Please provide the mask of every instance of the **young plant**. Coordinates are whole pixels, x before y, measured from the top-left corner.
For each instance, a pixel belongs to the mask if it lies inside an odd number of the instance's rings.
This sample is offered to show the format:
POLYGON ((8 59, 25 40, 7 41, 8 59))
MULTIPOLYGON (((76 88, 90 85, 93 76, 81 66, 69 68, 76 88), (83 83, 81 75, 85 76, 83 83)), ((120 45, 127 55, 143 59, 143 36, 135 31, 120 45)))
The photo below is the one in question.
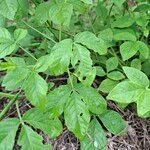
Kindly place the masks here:
POLYGON ((108 94, 107 99, 115 101, 117 104, 126 106, 130 103, 137 102, 137 114, 141 117, 150 117, 150 109, 149 68, 150 59, 148 42, 149 30, 149 5, 147 1, 139 0, 132 6, 124 0, 118 2, 114 0, 107 1, 77 0, 51 0, 47 1, 39 0, 31 0, 30 2, 26 0, 3 0, 0 4, 0 65, 1 77, 0 82, 2 89, 0 96, 8 99, 8 104, 1 109, 0 116, 0 150, 12 150, 17 145, 24 150, 32 149, 37 150, 53 149, 51 145, 43 142, 43 138, 38 131, 41 131, 50 138, 57 138, 63 131, 64 126, 76 136, 80 140, 81 150, 103 150, 107 149, 107 145, 106 130, 115 135, 120 136, 126 132, 127 125, 119 113, 107 107, 106 93, 108 94), (31 108, 22 114, 18 105, 22 103, 22 99, 26 99, 30 104, 31 108), (7 113, 12 107, 16 110, 18 116, 12 117, 7 117, 7 113), (60 83, 53 82, 52 78, 59 79, 60 76, 65 79, 60 83), (101 81, 100 85, 96 90, 94 86, 97 80, 101 81))

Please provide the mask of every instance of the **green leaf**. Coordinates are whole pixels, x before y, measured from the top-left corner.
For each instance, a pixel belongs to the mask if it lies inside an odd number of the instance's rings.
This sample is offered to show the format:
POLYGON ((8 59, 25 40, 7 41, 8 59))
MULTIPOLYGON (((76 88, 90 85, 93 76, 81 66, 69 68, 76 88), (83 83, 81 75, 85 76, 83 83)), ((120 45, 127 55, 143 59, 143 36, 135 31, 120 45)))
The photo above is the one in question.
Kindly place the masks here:
POLYGON ((24 84, 24 88, 26 96, 29 100, 31 103, 32 104, 35 106, 39 106, 41 107, 45 105, 46 98, 46 94, 48 89, 48 86, 45 80, 39 75, 35 72, 31 72, 29 76, 25 82, 24 84))
POLYGON ((108 11, 106 7, 104 6, 102 2, 99 2, 95 10, 96 11, 96 15, 100 17, 100 19, 104 20, 105 21, 108 15, 108 11))
POLYGON ((135 21, 133 20, 135 19, 130 16, 130 15, 127 15, 123 16, 119 18, 118 18, 110 25, 114 28, 115 27, 121 28, 130 27, 135 21))
POLYGON ((130 42, 124 42, 120 47, 120 51, 122 58, 124 61, 127 60, 132 57, 137 53, 139 49, 139 44, 138 46, 137 42, 133 42, 129 41, 130 42))
POLYGON ((137 37, 136 39, 136 35, 134 31, 130 29, 113 29, 114 35, 114 40, 118 41, 121 40, 136 41, 137 37))
POLYGON ((18 129, 19 124, 19 120, 15 118, 11 119, 7 119, 3 121, 0 122, 0 149, 3 150, 12 150, 15 142, 16 133, 18 129))
POLYGON ((87 4, 92 4, 94 2, 91 0, 80 0, 87 4))
POLYGON ((91 112, 95 114, 100 114, 104 112, 106 110, 107 106, 107 105, 104 98, 93 88, 91 87, 87 87, 81 84, 77 84, 75 88, 76 88, 77 92, 78 92, 80 97, 81 97, 88 107, 91 112))
POLYGON ((120 47, 120 52, 124 61, 127 60, 133 56, 139 51, 141 56, 145 59, 147 59, 149 57, 149 53, 150 51, 146 44, 140 41, 132 42, 131 41, 123 43, 120 47))
POLYGON ((72 44, 73 44, 71 39, 66 39, 56 44, 55 45, 52 49, 52 52, 50 56, 51 61, 50 66, 50 70, 51 74, 55 75, 59 75, 65 73, 63 72, 67 72, 68 67, 70 63, 70 61, 72 54, 72 44))
POLYGON ((96 66, 96 75, 102 77, 106 75, 106 73, 102 67, 98 66, 96 66))
POLYGON ((85 45, 87 48, 91 49, 96 52, 100 54, 101 55, 106 54, 107 52, 107 47, 105 43, 102 39, 97 38, 94 34, 88 31, 86 31, 78 33, 75 37, 75 42, 78 43, 85 45))
POLYGON ((27 34, 27 31, 28 30, 19 28, 20 29, 16 29, 14 32, 14 37, 16 41, 14 42, 18 42, 24 38, 25 38, 27 34))
POLYGON ((12 40, 11 33, 10 35, 9 31, 5 28, 0 27, 0 43, 6 42, 7 39, 7 42, 12 40))
POLYGON ((3 86, 7 89, 5 90, 15 90, 20 87, 23 83, 24 80, 26 79, 29 72, 28 68, 26 66, 25 61, 21 58, 17 57, 13 57, 8 60, 12 63, 12 69, 8 70, 6 75, 5 76, 3 80, 2 85, 3 86))
POLYGON ((0 14, 1 14, 5 17, 11 20, 13 20, 16 12, 17 12, 18 7, 18 3, 17 0, 0 0, 0 14))
POLYGON ((49 13, 50 17, 53 22, 53 23, 57 24, 61 26, 67 26, 67 28, 70 24, 71 17, 73 12, 73 5, 68 3, 62 2, 60 2, 58 3, 55 2, 51 4, 51 7, 49 13))
POLYGON ((47 70, 51 63, 51 55, 49 54, 47 55, 41 56, 37 61, 35 65, 35 70, 38 72, 43 72, 47 70))
POLYGON ((148 59, 149 58, 150 50, 148 46, 143 42, 141 41, 137 41, 137 43, 139 46, 139 50, 141 57, 145 58, 143 59, 148 59))
POLYGON ((3 58, 8 55, 12 53, 16 48, 16 43, 15 45, 14 41, 9 32, 7 29, 3 28, 0 27, 0 58, 3 58))
POLYGON ((42 139, 43 140, 41 136, 39 135, 29 127, 25 125, 23 125, 21 132, 19 137, 18 144, 19 145, 23 148, 20 149, 25 150, 44 150, 42 149, 47 150, 52 150, 51 145, 45 145, 42 143, 42 139))
POLYGON ((108 29, 105 29, 101 31, 100 30, 100 34, 98 36, 99 39, 103 39, 107 46, 107 48, 112 46, 113 44, 113 35, 114 37, 113 33, 114 34, 112 29, 110 28, 106 28, 108 29))
POLYGON ((107 72, 109 72, 116 69, 118 66, 118 59, 116 57, 113 57, 109 58, 106 62, 106 66, 107 72))
POLYGON ((137 69, 130 67, 123 67, 123 69, 126 75, 130 81, 134 82, 134 83, 144 87, 149 87, 149 80, 147 76, 141 71, 137 69))
POLYGON ((39 129, 41 130, 51 138, 54 138, 60 135, 62 131, 62 125, 59 119, 57 118, 50 118, 50 116, 42 111, 42 110, 35 108, 33 108, 29 110, 24 114, 23 119, 23 121, 29 124, 35 128, 39 129))
POLYGON ((120 114, 116 112, 111 110, 107 110, 107 111, 100 115, 99 116, 100 119, 109 132, 113 133, 115 135, 119 135, 123 132, 125 131, 126 127, 127 127, 125 122, 122 118, 120 114))
POLYGON ((137 101, 137 111, 139 116, 144 117, 145 117, 145 116, 150 110, 150 90, 148 89, 149 90, 144 90, 142 94, 140 96, 137 101))
POLYGON ((51 3, 53 2, 45 2, 40 4, 36 7, 35 14, 35 19, 39 24, 43 24, 44 23, 48 20, 50 19, 49 14, 50 9, 52 4, 51 3))
POLYGON ((102 81, 99 87, 100 88, 98 89, 104 93, 108 93, 120 82, 109 79, 106 79, 102 81))
POLYGON ((108 72, 107 77, 113 80, 121 80, 125 78, 125 77, 121 72, 117 71, 113 71, 109 73, 108 72))
POLYGON ((83 101, 82 100, 80 96, 77 92, 73 92, 68 101, 66 105, 64 113, 65 121, 66 124, 69 130, 73 132, 79 139, 83 139, 83 138, 85 135, 87 131, 89 125, 90 119, 90 115, 87 107, 83 101))
POLYGON ((103 130, 103 129, 100 124, 96 119, 93 119, 90 123, 87 135, 85 136, 83 140, 81 140, 81 150, 106 150, 107 142, 106 136, 104 131, 103 130))
POLYGON ((78 59, 80 62, 78 67, 78 71, 80 74, 78 77, 81 82, 85 76, 89 74, 88 73, 92 71, 92 61, 91 59, 89 50, 82 46, 78 44, 73 44, 75 45, 74 50, 74 51, 78 51, 76 52, 77 54, 78 59))
POLYGON ((50 112, 51 115, 55 117, 56 116, 57 116, 61 115, 64 109, 65 104, 68 100, 71 93, 71 91, 70 87, 66 85, 63 85, 61 86, 57 88, 56 88, 47 95, 47 99, 46 103, 45 107, 46 105, 46 109, 49 113, 50 112))
POLYGON ((112 90, 109 94, 107 98, 114 101, 121 103, 131 103, 136 101, 140 95, 142 91, 143 86, 142 88, 141 86, 134 83, 130 81, 124 81, 120 83, 112 89, 112 90))
POLYGON ((112 4, 113 2, 116 6, 121 7, 121 5, 126 1, 124 0, 118 0, 120 1, 116 0, 112 0, 112 4))
POLYGON ((87 4, 84 3, 80 0, 75 0, 77 1, 71 0, 67 0, 67 2, 72 4, 73 5, 73 9, 81 13, 82 14, 86 12, 87 8, 87 4))
POLYGON ((131 62, 131 67, 135 68, 139 70, 141 70, 141 66, 142 67, 140 59, 133 59, 131 62))
POLYGON ((87 74, 85 79, 80 81, 82 82, 82 83, 87 86, 91 86, 93 83, 96 76, 96 69, 94 66, 91 71, 87 74))

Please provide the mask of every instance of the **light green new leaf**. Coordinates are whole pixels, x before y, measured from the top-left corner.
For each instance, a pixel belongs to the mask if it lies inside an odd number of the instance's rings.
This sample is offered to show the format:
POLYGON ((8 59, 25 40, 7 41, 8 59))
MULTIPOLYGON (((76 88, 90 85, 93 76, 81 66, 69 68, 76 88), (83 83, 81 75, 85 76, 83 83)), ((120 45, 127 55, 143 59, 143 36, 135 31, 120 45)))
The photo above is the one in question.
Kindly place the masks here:
POLYGON ((99 87, 99 90, 105 93, 108 93, 120 82, 116 81, 110 79, 106 79, 102 81, 99 87))
POLYGON ((133 59, 131 62, 131 67, 135 68, 139 70, 141 70, 142 67, 140 59, 133 59))
POLYGON ((107 77, 113 80, 117 80, 115 81, 120 80, 121 80, 125 78, 125 77, 121 72, 117 71, 113 71, 109 73, 108 72, 107 77))
POLYGON ((127 15, 123 16, 119 18, 118 18, 110 25, 114 28, 115 27, 121 28, 130 27, 135 21, 133 20, 135 19, 130 16, 130 15, 127 15))
POLYGON ((23 117, 23 121, 29 124, 35 128, 39 129, 41 130, 51 138, 54 138, 60 135, 62 131, 62 125, 59 119, 57 118, 54 119, 50 118, 50 116, 42 111, 42 110, 35 108, 33 108, 31 109, 25 113, 23 117))
POLYGON ((80 62, 79 65, 78 70, 80 74, 80 76, 78 76, 79 80, 82 81, 84 76, 88 75, 88 73, 92 71, 92 59, 91 59, 89 50, 82 46, 78 44, 73 44, 75 45, 74 50, 74 51, 78 51, 75 53, 77 53, 77 57, 80 62))
POLYGON ((52 2, 51 7, 49 13, 49 15, 51 19, 53 22, 53 23, 57 24, 61 26, 67 26, 67 28, 70 24, 71 17, 73 12, 73 5, 69 3, 62 2, 56 3, 57 2, 52 2))
POLYGON ((42 140, 43 140, 41 136, 39 135, 29 127, 25 125, 23 125, 19 138, 18 143, 18 145, 20 145, 22 150, 52 150, 51 145, 46 145, 42 144, 42 140))
POLYGON ((139 44, 137 42, 133 42, 129 41, 128 42, 124 42, 120 47, 120 51, 122 58, 124 61, 127 60, 132 57, 138 52, 139 48, 139 44))
POLYGON ((52 52, 50 56, 51 61, 50 64, 50 70, 51 74, 55 75, 59 75, 62 74, 67 71, 68 67, 70 63, 70 61, 72 54, 72 45, 73 43, 71 39, 66 39, 54 45, 53 49, 52 47, 52 52))
POLYGON ((96 75, 102 77, 106 75, 106 73, 102 67, 98 66, 96 66, 96 75))
POLYGON ((45 105, 46 98, 46 94, 48 89, 48 86, 45 80, 39 75, 35 72, 31 72, 29 76, 25 82, 24 84, 24 88, 26 96, 29 100, 31 103, 32 104, 35 106, 39 106, 41 107, 45 105))
POLYGON ((143 88, 142 90, 143 87, 134 83, 130 81, 124 81, 120 83, 112 89, 112 90, 109 94, 107 98, 114 101, 121 103, 131 103, 137 101, 137 100, 142 92, 143 88))
POLYGON ((123 67, 123 69, 125 73, 129 80, 141 86, 145 87, 149 87, 149 80, 147 76, 141 71, 137 69, 130 67, 123 67))
POLYGON ((88 48, 91 49, 96 52, 100 54, 101 55, 106 54, 107 52, 107 46, 103 40, 98 38, 92 33, 88 31, 84 31, 86 32, 81 32, 76 35, 75 37, 75 41, 76 43, 80 43, 84 45, 88 48))
POLYGON ((27 34, 27 31, 28 30, 19 28, 20 29, 16 29, 14 32, 14 37, 16 41, 14 42, 18 42, 24 38, 25 38, 27 34))
POLYGON ((90 119, 90 115, 88 109, 88 108, 82 100, 80 96, 77 92, 73 92, 68 101, 65 108, 64 113, 65 121, 66 125, 70 131, 72 131, 79 139, 83 139, 83 138, 85 135, 87 131, 89 125, 90 119))
POLYGON ((18 129, 19 124, 19 120, 15 118, 11 119, 8 119, 0 122, 0 150, 12 150, 15 142, 16 133, 18 129))
POLYGON ((101 115, 99 115, 99 117, 102 122, 109 132, 113 133, 115 135, 119 135, 124 132, 126 128, 126 124, 124 120, 122 118, 120 114, 116 112, 111 110, 108 110, 101 115))
POLYGON ((118 59, 116 57, 113 57, 109 58, 106 62, 106 66, 107 72, 109 72, 116 69, 118 66, 118 59))
POLYGON ((7 40, 7 42, 12 40, 11 33, 10 35, 9 31, 5 28, 0 27, 0 43, 6 42, 7 40))
POLYGON ((18 7, 18 3, 17 0, 0 0, 0 14, 7 18, 11 20, 13 20, 16 12, 17 12, 18 7))
POLYGON ((100 114, 104 112, 106 110, 107 106, 105 99, 93 88, 91 87, 87 87, 81 84, 77 84, 75 87, 80 96, 87 105, 90 111, 95 114, 100 114))
POLYGON ((136 41, 137 37, 136 39, 136 35, 134 31, 130 29, 113 29, 114 36, 114 40, 118 41, 121 40, 136 41))
POLYGON ((22 58, 16 57, 12 57, 11 59, 10 57, 8 61, 11 63, 12 67, 11 69, 7 71, 7 73, 4 77, 2 84, 2 87, 3 85, 6 89, 7 90, 15 90, 20 87, 23 83, 24 80, 26 79, 29 72, 29 71, 26 65, 24 60, 22 58))
POLYGON ((67 102, 71 93, 71 88, 69 86, 63 85, 61 86, 57 88, 56 88, 48 94, 46 104, 46 109, 49 113, 50 111, 50 115, 56 117, 56 116, 60 116, 62 113, 63 112, 65 103, 67 102))
POLYGON ((145 116, 150 110, 150 90, 144 90, 142 94, 140 96, 137 101, 137 111, 139 116, 144 117, 145 117, 145 116))
POLYGON ((93 119, 90 123, 89 128, 87 134, 84 138, 85 139, 81 140, 81 150, 106 150, 107 142, 106 136, 104 131, 103 130, 103 129, 100 124, 96 119, 93 119))

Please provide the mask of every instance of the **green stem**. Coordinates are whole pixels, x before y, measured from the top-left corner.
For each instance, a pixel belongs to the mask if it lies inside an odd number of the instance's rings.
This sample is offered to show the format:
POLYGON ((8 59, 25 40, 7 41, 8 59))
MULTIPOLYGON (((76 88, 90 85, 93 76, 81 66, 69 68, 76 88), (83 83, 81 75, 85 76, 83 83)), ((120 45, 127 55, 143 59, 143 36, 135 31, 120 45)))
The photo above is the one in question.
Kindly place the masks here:
POLYGON ((3 110, 0 114, 0 120, 2 120, 4 116, 8 111, 10 108, 16 101, 17 100, 20 93, 19 91, 16 95, 8 104, 3 110))
POLYGON ((0 97, 4 97, 13 98, 15 95, 7 93, 1 92, 0 93, 0 97))
POLYGON ((73 91, 74 89, 73 82, 72 81, 69 69, 67 70, 68 72, 69 79, 72 89, 73 91))
POLYGON ((25 49, 20 45, 19 46, 20 48, 30 56, 35 60, 37 61, 37 57, 36 59, 35 56, 25 49))
POLYGON ((23 126, 24 124, 23 120, 21 116, 21 115, 18 104, 18 101, 16 101, 16 107, 18 116, 20 121, 23 126))
POLYGON ((35 31, 40 34, 44 37, 52 41, 52 42, 56 44, 57 42, 51 38, 49 37, 45 34, 36 29, 27 23, 23 21, 23 23, 35 31))
POLYGON ((62 33, 62 27, 60 25, 59 34, 59 43, 61 41, 62 33))

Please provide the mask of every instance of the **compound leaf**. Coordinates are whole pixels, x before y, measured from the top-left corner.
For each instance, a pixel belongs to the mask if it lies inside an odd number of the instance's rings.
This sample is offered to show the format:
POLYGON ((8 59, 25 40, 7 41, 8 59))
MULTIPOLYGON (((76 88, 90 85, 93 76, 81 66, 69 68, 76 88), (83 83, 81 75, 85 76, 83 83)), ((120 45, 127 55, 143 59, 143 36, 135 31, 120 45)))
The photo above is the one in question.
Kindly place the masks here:
POLYGON ((24 84, 24 88, 26 96, 33 105, 43 107, 41 106, 45 105, 46 98, 46 94, 48 89, 48 86, 45 80, 39 75, 35 72, 31 72, 29 76, 25 82, 24 84))
POLYGON ((19 144, 22 148, 22 150, 44 150, 42 149, 47 150, 52 150, 51 145, 46 145, 42 144, 42 140, 43 140, 41 136, 39 135, 29 127, 27 125, 23 125, 19 138, 18 142, 18 146, 19 144))
POLYGON ((75 87, 80 96, 81 98, 82 96, 83 102, 84 100, 87 105, 90 111, 95 114, 99 114, 103 113, 106 109, 107 105, 104 98, 93 88, 91 87, 87 87, 82 84, 77 84, 76 87, 75 87))
POLYGON ((35 128, 39 129, 41 130, 51 138, 55 138, 55 137, 59 136, 62 131, 62 125, 58 118, 50 118, 50 117, 46 112, 45 114, 42 110, 35 108, 33 108, 31 109, 25 113, 23 117, 23 121, 29 124, 35 128))
POLYGON ((70 97, 70 98, 67 103, 64 111, 65 122, 69 130, 73 132, 79 139, 82 139, 86 133, 89 125, 90 119, 90 115, 88 109, 88 108, 82 100, 80 96, 77 92, 73 92, 70 97))
POLYGON ((19 124, 19 120, 15 118, 11 119, 8 119, 0 122, 0 149, 3 150, 12 150, 15 142, 16 133, 18 129, 19 124))
POLYGON ((141 71, 135 68, 129 67, 123 67, 123 69, 125 73, 129 80, 141 86, 145 87, 149 87, 149 80, 147 76, 141 71))
POLYGON ((149 90, 144 90, 142 94, 140 96, 137 101, 137 111, 139 116, 141 117, 145 117, 145 116, 150 110, 150 90, 148 89, 149 90))
POLYGON ((142 91, 142 86, 136 84, 130 81, 124 81, 120 83, 112 89, 112 90, 109 94, 107 98, 111 100, 113 100, 120 103, 130 103, 136 101, 140 95, 142 91))
POLYGON ((79 33, 75 36, 75 41, 76 43, 80 43, 84 45, 88 48, 93 50, 93 51, 97 52, 101 55, 106 54, 107 52, 107 47, 105 43, 102 39, 97 38, 94 34, 88 31, 83 32, 79 33))
POLYGON ((93 119, 90 123, 89 128, 87 134, 81 142, 81 150, 105 150, 107 145, 107 142, 105 132, 104 133, 103 129, 100 124, 96 119, 93 119))
POLYGON ((66 39, 56 44, 55 45, 52 49, 52 52, 50 56, 51 61, 50 66, 50 70, 51 74, 58 75, 63 74, 66 70, 67 72, 68 67, 70 63, 70 61, 72 54, 72 44, 73 44, 71 39, 66 39))
POLYGON ((0 0, 0 14, 1 14, 5 17, 11 20, 13 20, 16 12, 17 12, 18 7, 18 3, 17 0, 0 0))
POLYGON ((125 132, 126 127, 126 123, 125 122, 122 118, 120 114, 116 112, 111 110, 107 110, 107 111, 100 115, 99 116, 100 119, 109 132, 113 133, 115 135, 120 135, 124 130, 125 132))
POLYGON ((118 59, 116 57, 113 57, 109 58, 106 62, 106 66, 107 72, 114 70, 118 67, 118 59))

